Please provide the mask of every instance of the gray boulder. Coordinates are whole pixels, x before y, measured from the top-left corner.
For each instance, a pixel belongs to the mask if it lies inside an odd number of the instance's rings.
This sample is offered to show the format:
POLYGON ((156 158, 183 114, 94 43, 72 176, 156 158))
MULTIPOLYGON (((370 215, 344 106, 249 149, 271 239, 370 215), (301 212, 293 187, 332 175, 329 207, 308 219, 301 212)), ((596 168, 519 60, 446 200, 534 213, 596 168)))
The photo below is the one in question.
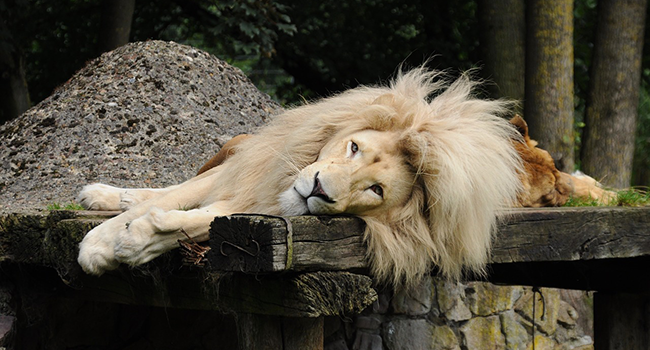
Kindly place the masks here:
POLYGON ((0 126, 0 212, 45 208, 48 204, 72 202, 82 185, 97 182, 128 187, 162 187, 186 181, 232 136, 253 131, 281 111, 280 106, 258 90, 240 70, 200 50, 171 42, 148 41, 130 44, 107 53, 89 63, 49 97, 16 119, 0 126))

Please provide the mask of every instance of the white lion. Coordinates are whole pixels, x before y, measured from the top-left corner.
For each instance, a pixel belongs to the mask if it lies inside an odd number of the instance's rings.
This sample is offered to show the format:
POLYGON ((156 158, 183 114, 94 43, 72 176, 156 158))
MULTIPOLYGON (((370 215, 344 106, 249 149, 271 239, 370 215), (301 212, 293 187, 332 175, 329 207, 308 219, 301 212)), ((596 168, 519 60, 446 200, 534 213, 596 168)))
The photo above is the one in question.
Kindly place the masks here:
POLYGON ((412 285, 436 265, 444 276, 457 280, 465 271, 482 272, 488 258, 498 209, 515 203, 521 184, 517 173, 521 171, 521 161, 510 141, 519 137, 511 124, 499 116, 507 112, 507 102, 482 100, 472 96, 474 84, 466 75, 450 84, 438 73, 419 68, 398 75, 388 87, 359 87, 327 99, 286 111, 258 133, 235 146, 235 152, 222 164, 182 184, 162 189, 123 189, 100 184, 86 186, 79 195, 80 202, 89 209, 126 211, 91 230, 81 243, 78 261, 87 273, 98 275, 123 263, 138 266, 178 246, 177 240, 184 239, 181 228, 197 241, 209 240, 209 224, 215 217, 235 213, 255 213, 290 216, 308 214, 322 215, 355 214, 366 222, 365 238, 372 272, 378 280, 396 285, 412 285))

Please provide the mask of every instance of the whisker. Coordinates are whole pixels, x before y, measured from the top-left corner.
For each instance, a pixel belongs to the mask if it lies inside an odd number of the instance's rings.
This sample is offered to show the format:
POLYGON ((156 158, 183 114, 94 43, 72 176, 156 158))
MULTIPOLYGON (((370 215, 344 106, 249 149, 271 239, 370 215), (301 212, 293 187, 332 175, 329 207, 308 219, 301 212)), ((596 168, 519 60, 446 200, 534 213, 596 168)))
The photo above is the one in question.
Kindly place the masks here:
POLYGON ((282 160, 285 165, 288 165, 288 169, 291 170, 291 174, 298 174, 301 170, 301 169, 296 163, 288 149, 285 148, 285 152, 281 152, 277 150, 274 148, 269 148, 268 151, 272 154, 276 155, 282 160))

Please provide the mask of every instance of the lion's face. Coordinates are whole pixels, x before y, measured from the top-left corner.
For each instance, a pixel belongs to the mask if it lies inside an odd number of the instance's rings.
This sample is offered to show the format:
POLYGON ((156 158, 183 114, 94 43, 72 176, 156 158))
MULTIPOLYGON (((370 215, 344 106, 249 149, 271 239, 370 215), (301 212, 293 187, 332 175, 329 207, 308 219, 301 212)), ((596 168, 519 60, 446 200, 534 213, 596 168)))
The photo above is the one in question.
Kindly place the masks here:
POLYGON ((366 130, 350 134, 337 135, 322 148, 317 160, 299 173, 291 188, 284 192, 280 199, 285 215, 316 214, 335 214, 372 215, 376 213, 387 213, 392 208, 403 205, 410 195, 415 177, 398 149, 398 133, 366 130))

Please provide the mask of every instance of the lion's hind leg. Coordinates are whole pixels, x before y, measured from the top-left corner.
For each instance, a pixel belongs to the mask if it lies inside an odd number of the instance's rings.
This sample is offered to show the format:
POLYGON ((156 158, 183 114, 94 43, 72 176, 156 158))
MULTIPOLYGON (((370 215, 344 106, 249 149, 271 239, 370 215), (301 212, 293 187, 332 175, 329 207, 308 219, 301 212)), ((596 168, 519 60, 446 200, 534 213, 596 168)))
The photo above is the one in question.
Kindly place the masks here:
POLYGON ((89 210, 119 211, 125 211, 138 204, 169 192, 173 188, 155 189, 146 189, 120 188, 98 183, 84 186, 78 195, 77 200, 83 207, 89 210))

